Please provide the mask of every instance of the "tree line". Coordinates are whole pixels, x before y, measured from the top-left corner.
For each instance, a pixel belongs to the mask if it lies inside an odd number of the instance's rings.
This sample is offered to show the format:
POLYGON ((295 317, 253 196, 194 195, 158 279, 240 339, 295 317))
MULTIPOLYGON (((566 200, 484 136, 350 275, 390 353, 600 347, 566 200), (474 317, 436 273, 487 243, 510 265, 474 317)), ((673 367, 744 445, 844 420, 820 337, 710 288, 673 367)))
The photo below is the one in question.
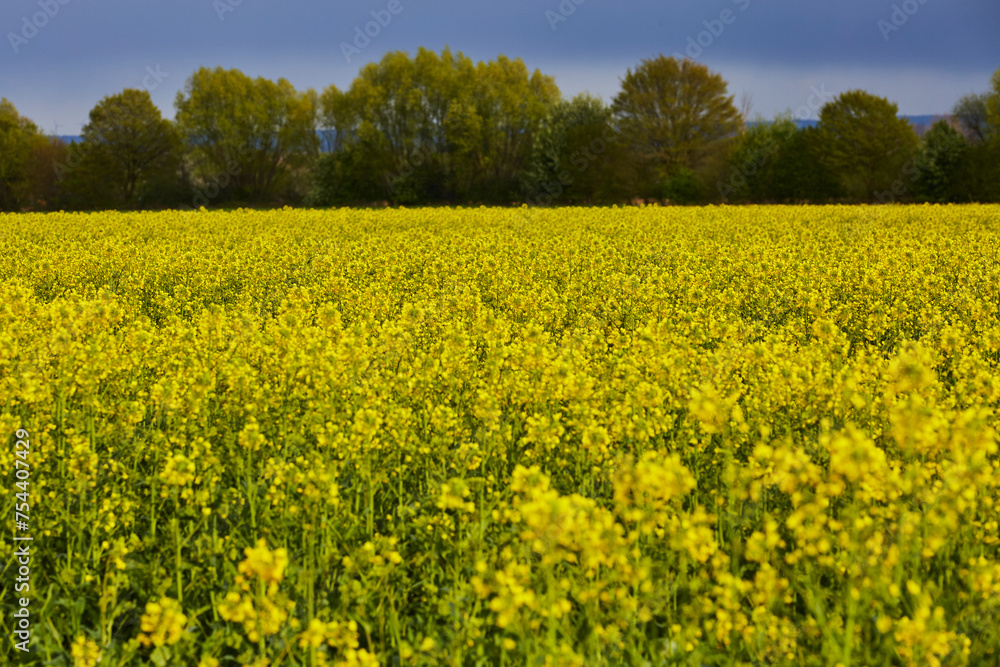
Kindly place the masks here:
POLYGON ((721 75, 692 60, 660 56, 642 61, 622 77, 620 91, 609 104, 587 94, 564 100, 553 78, 504 56, 477 64, 461 53, 420 49, 414 56, 396 51, 362 68, 348 90, 298 91, 286 80, 254 79, 237 70, 202 68, 192 74, 175 100, 176 119, 164 119, 146 90, 129 89, 102 99, 91 111, 78 141, 70 144, 43 133, 5 98, 0 103, 0 210, 75 210, 304 205, 310 206, 480 204, 606 204, 645 200, 679 203, 971 202, 1000 201, 1000 69, 993 75, 988 92, 966 95, 921 138, 890 100, 854 89, 823 103, 816 126, 800 128, 790 112, 767 121, 737 108, 721 75))

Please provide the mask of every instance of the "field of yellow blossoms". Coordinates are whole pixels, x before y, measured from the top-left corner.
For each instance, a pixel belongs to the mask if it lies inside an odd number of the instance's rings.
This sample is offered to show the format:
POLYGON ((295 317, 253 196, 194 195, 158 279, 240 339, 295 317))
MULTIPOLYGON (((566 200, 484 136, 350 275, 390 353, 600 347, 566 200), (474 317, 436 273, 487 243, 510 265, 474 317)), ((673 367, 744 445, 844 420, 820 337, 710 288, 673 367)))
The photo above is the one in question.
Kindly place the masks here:
POLYGON ((0 663, 69 666, 651 665, 996 665, 1000 659, 1000 207, 876 207, 464 209, 0 215, 0 462, 4 471, 0 663), (19 569, 14 535, 30 535, 30 589, 14 592, 19 569), (16 487, 18 432, 29 438, 30 486, 16 487), (22 597, 31 616, 28 652, 15 647, 22 597), (15 530, 15 506, 28 504, 29 527, 15 530))

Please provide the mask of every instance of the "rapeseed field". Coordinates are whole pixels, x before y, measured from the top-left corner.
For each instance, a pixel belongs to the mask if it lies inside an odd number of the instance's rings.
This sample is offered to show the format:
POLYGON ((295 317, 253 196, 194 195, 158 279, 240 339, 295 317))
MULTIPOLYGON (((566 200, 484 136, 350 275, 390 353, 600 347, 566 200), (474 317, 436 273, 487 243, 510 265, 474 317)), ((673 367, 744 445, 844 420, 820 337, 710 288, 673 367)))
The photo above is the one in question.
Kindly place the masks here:
POLYGON ((1000 661, 1000 206, 796 207, 335 210, 0 215, 0 424, 7 538, 0 543, 2 663, 74 666, 656 665, 989 665, 1000 661))

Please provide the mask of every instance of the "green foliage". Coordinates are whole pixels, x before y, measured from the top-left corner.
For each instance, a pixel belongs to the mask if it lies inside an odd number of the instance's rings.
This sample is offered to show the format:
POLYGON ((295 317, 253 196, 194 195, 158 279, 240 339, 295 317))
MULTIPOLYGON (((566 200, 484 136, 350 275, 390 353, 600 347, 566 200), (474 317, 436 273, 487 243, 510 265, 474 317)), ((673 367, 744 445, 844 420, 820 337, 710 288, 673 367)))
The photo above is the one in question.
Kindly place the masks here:
POLYGON ((677 204, 686 205, 698 203, 704 200, 707 196, 703 182, 692 169, 685 167, 679 167, 663 185, 659 193, 661 198, 677 204))
POLYGON ((296 91, 287 80, 254 79, 237 70, 200 68, 176 97, 177 122, 164 120, 146 92, 130 90, 105 98, 92 111, 81 142, 70 145, 42 134, 5 99, 0 104, 0 210, 16 210, 260 206, 307 203, 311 205, 542 204, 612 204, 651 198, 681 204, 714 202, 803 203, 913 200, 990 202, 1000 200, 1000 69, 992 77, 989 91, 960 98, 953 110, 957 131, 936 127, 922 143, 892 102, 857 89, 823 106, 819 127, 799 130, 790 113, 750 125, 727 94, 726 80, 700 63, 660 55, 629 69, 611 106, 587 94, 563 101, 553 78, 505 56, 479 63, 446 47, 440 53, 421 48, 413 55, 397 50, 362 68, 348 90, 296 91))
POLYGON ((836 178, 840 195, 852 200, 871 201, 879 192, 892 191, 894 183, 901 178, 903 168, 917 148, 918 138, 907 120, 897 118, 898 108, 895 103, 860 90, 854 90, 842 94, 821 108, 819 125, 823 162, 836 178))
POLYGON ((823 142, 821 132, 816 127, 807 127, 794 134, 781 154, 775 166, 774 181, 774 194, 777 201, 793 203, 809 202, 814 203, 824 202, 836 196, 836 185, 834 177, 823 161, 823 142))
POLYGON ((790 114, 776 116, 772 122, 767 122, 760 118, 739 138, 728 158, 728 170, 717 183, 718 194, 725 200, 773 201, 780 199, 778 192, 781 184, 776 175, 780 161, 787 153, 799 130, 790 114))
POLYGON ((403 52, 387 53, 380 62, 365 66, 346 93, 332 86, 321 95, 319 116, 325 147, 334 153, 324 157, 316 175, 311 200, 317 203, 359 203, 383 200, 404 204, 412 203, 479 200, 508 203, 514 197, 524 169, 528 167, 535 135, 559 94, 552 78, 529 70, 520 59, 511 60, 501 55, 495 61, 474 63, 467 56, 444 49, 440 55, 421 47, 414 58, 403 52))
POLYGON ((190 151, 196 183, 205 191, 212 185, 223 194, 221 200, 244 200, 251 203, 273 200, 286 189, 296 169, 305 166, 316 157, 318 146, 316 110, 319 98, 311 91, 300 93, 284 78, 275 82, 262 78, 252 79, 238 70, 200 68, 187 80, 185 91, 177 94, 176 103, 178 127, 190 151))
POLYGON ((466 122, 462 128, 465 148, 462 152, 466 159, 466 167, 475 175, 470 194, 475 198, 502 203, 510 201, 511 195, 517 188, 519 172, 525 167, 530 156, 532 140, 549 108, 559 100, 560 95, 552 77, 542 75, 537 69, 531 75, 521 59, 511 60, 501 55, 497 60, 476 65, 475 123, 466 122))
POLYGON ((611 109, 599 99, 586 94, 582 94, 568 101, 564 100, 552 106, 539 128, 533 143, 531 160, 522 175, 522 188, 527 201, 531 203, 608 203, 627 199, 635 190, 639 176, 614 123, 611 109))
POLYGON ((959 194, 960 180, 967 170, 968 143, 962 135, 945 121, 939 119, 923 137, 916 165, 916 187, 919 194, 928 201, 942 203, 959 201, 961 198, 959 194))
POLYGON ((28 206, 34 210, 61 210, 69 207, 59 180, 59 164, 65 164, 68 154, 67 143, 57 137, 44 137, 42 141, 36 141, 32 151, 27 178, 29 186, 28 191, 29 195, 28 206))
POLYGON ((1000 141, 973 145, 968 149, 968 161, 964 179, 960 177, 959 181, 964 187, 960 186, 961 197, 963 201, 986 202, 1000 202, 1000 141))
POLYGON ((1000 68, 998 68, 991 78, 992 91, 986 101, 986 119, 989 129, 991 140, 1000 140, 1000 68))
POLYGON ((953 107, 952 114, 956 117, 966 134, 967 138, 974 142, 979 143, 986 141, 991 136, 992 132, 987 118, 989 94, 979 94, 973 93, 963 96, 953 107))
POLYGON ((103 208, 132 208, 148 206, 151 192, 162 190, 164 181, 178 180, 182 154, 180 138, 172 123, 163 118, 146 90, 126 89, 122 93, 104 98, 89 114, 89 122, 83 129, 80 150, 84 156, 70 176, 70 184, 84 182, 89 189, 98 184, 100 195, 96 202, 103 208))
POLYGON ((21 116, 11 102, 4 98, 0 102, 0 211, 16 211, 29 203, 31 183, 29 179, 32 156, 46 140, 32 121, 21 116))
POLYGON ((634 71, 629 69, 622 82, 622 90, 615 98, 613 106, 616 117, 636 156, 655 165, 665 179, 683 167, 694 168, 712 152, 718 150, 741 129, 742 119, 727 91, 727 84, 721 76, 710 71, 706 66, 687 59, 682 61, 661 56, 641 61, 634 71))

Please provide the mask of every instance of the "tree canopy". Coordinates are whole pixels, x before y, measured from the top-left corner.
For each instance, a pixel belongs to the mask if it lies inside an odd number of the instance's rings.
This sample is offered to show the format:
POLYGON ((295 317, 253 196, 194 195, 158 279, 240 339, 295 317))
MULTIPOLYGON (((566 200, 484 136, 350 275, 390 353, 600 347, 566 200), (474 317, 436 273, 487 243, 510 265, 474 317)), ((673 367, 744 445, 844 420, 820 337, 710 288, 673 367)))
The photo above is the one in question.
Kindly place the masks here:
POLYGON ((896 104, 861 90, 853 90, 842 94, 822 107, 818 126, 823 144, 822 159, 831 172, 837 175, 842 195, 850 198, 867 201, 875 197, 876 193, 892 190, 894 182, 900 179, 905 163, 911 159, 918 145, 918 138, 909 122, 898 117, 898 108, 896 104))
POLYGON ((846 91, 822 107, 817 125, 806 126, 791 112, 749 123, 749 94, 737 110, 724 77, 690 58, 655 56, 626 71, 611 103, 586 94, 564 100, 553 78, 503 54, 479 63, 460 52, 419 49, 413 54, 395 50, 362 67, 349 87, 298 91, 285 79, 253 78, 236 69, 201 68, 191 74, 175 100, 176 120, 164 119, 146 91, 128 89, 97 101, 78 141, 68 143, 45 135, 5 99, 0 102, 0 210, 310 205, 559 204, 626 203, 638 200, 676 203, 964 201, 1000 201, 1000 68, 984 90, 958 99, 952 114, 919 137, 893 102, 861 90, 846 91))
POLYGON ((613 109, 621 129, 632 145, 637 155, 656 164, 668 178, 682 168, 694 169, 719 142, 736 135, 742 126, 742 120, 731 96, 727 95, 727 85, 722 76, 709 70, 707 66, 687 59, 661 57, 644 60, 633 70, 629 68, 622 82, 622 91, 614 98, 613 109))
POLYGON ((175 103, 178 128, 191 153, 195 176, 203 183, 210 183, 223 190, 230 188, 230 198, 241 198, 253 202, 267 201, 276 197, 297 168, 316 155, 319 142, 316 132, 317 97, 313 91, 298 92, 284 77, 275 82, 261 77, 253 79, 238 70, 200 68, 188 79, 183 92, 178 93, 175 103))
POLYGON ((46 141, 33 122, 21 116, 13 104, 4 97, 0 101, 0 211, 18 210, 28 202, 31 185, 29 177, 33 153, 46 141))
POLYGON ((550 108, 561 98, 553 80, 537 71, 529 72, 523 61, 499 56, 496 60, 474 64, 470 58, 445 48, 440 55, 421 47, 414 58, 403 52, 387 53, 379 62, 366 65, 346 92, 331 86, 322 93, 320 117, 325 144, 336 151, 320 159, 314 201, 328 203, 386 199, 395 202, 473 200, 507 203, 517 190, 520 176, 530 160, 534 137, 550 108))
POLYGON ((164 118, 146 90, 126 89, 121 93, 103 98, 90 112, 89 121, 82 129, 82 152, 87 156, 82 167, 92 172, 89 177, 102 182, 110 191, 111 205, 131 208, 140 203, 153 185, 175 175, 180 165, 180 140, 172 123, 164 118))

